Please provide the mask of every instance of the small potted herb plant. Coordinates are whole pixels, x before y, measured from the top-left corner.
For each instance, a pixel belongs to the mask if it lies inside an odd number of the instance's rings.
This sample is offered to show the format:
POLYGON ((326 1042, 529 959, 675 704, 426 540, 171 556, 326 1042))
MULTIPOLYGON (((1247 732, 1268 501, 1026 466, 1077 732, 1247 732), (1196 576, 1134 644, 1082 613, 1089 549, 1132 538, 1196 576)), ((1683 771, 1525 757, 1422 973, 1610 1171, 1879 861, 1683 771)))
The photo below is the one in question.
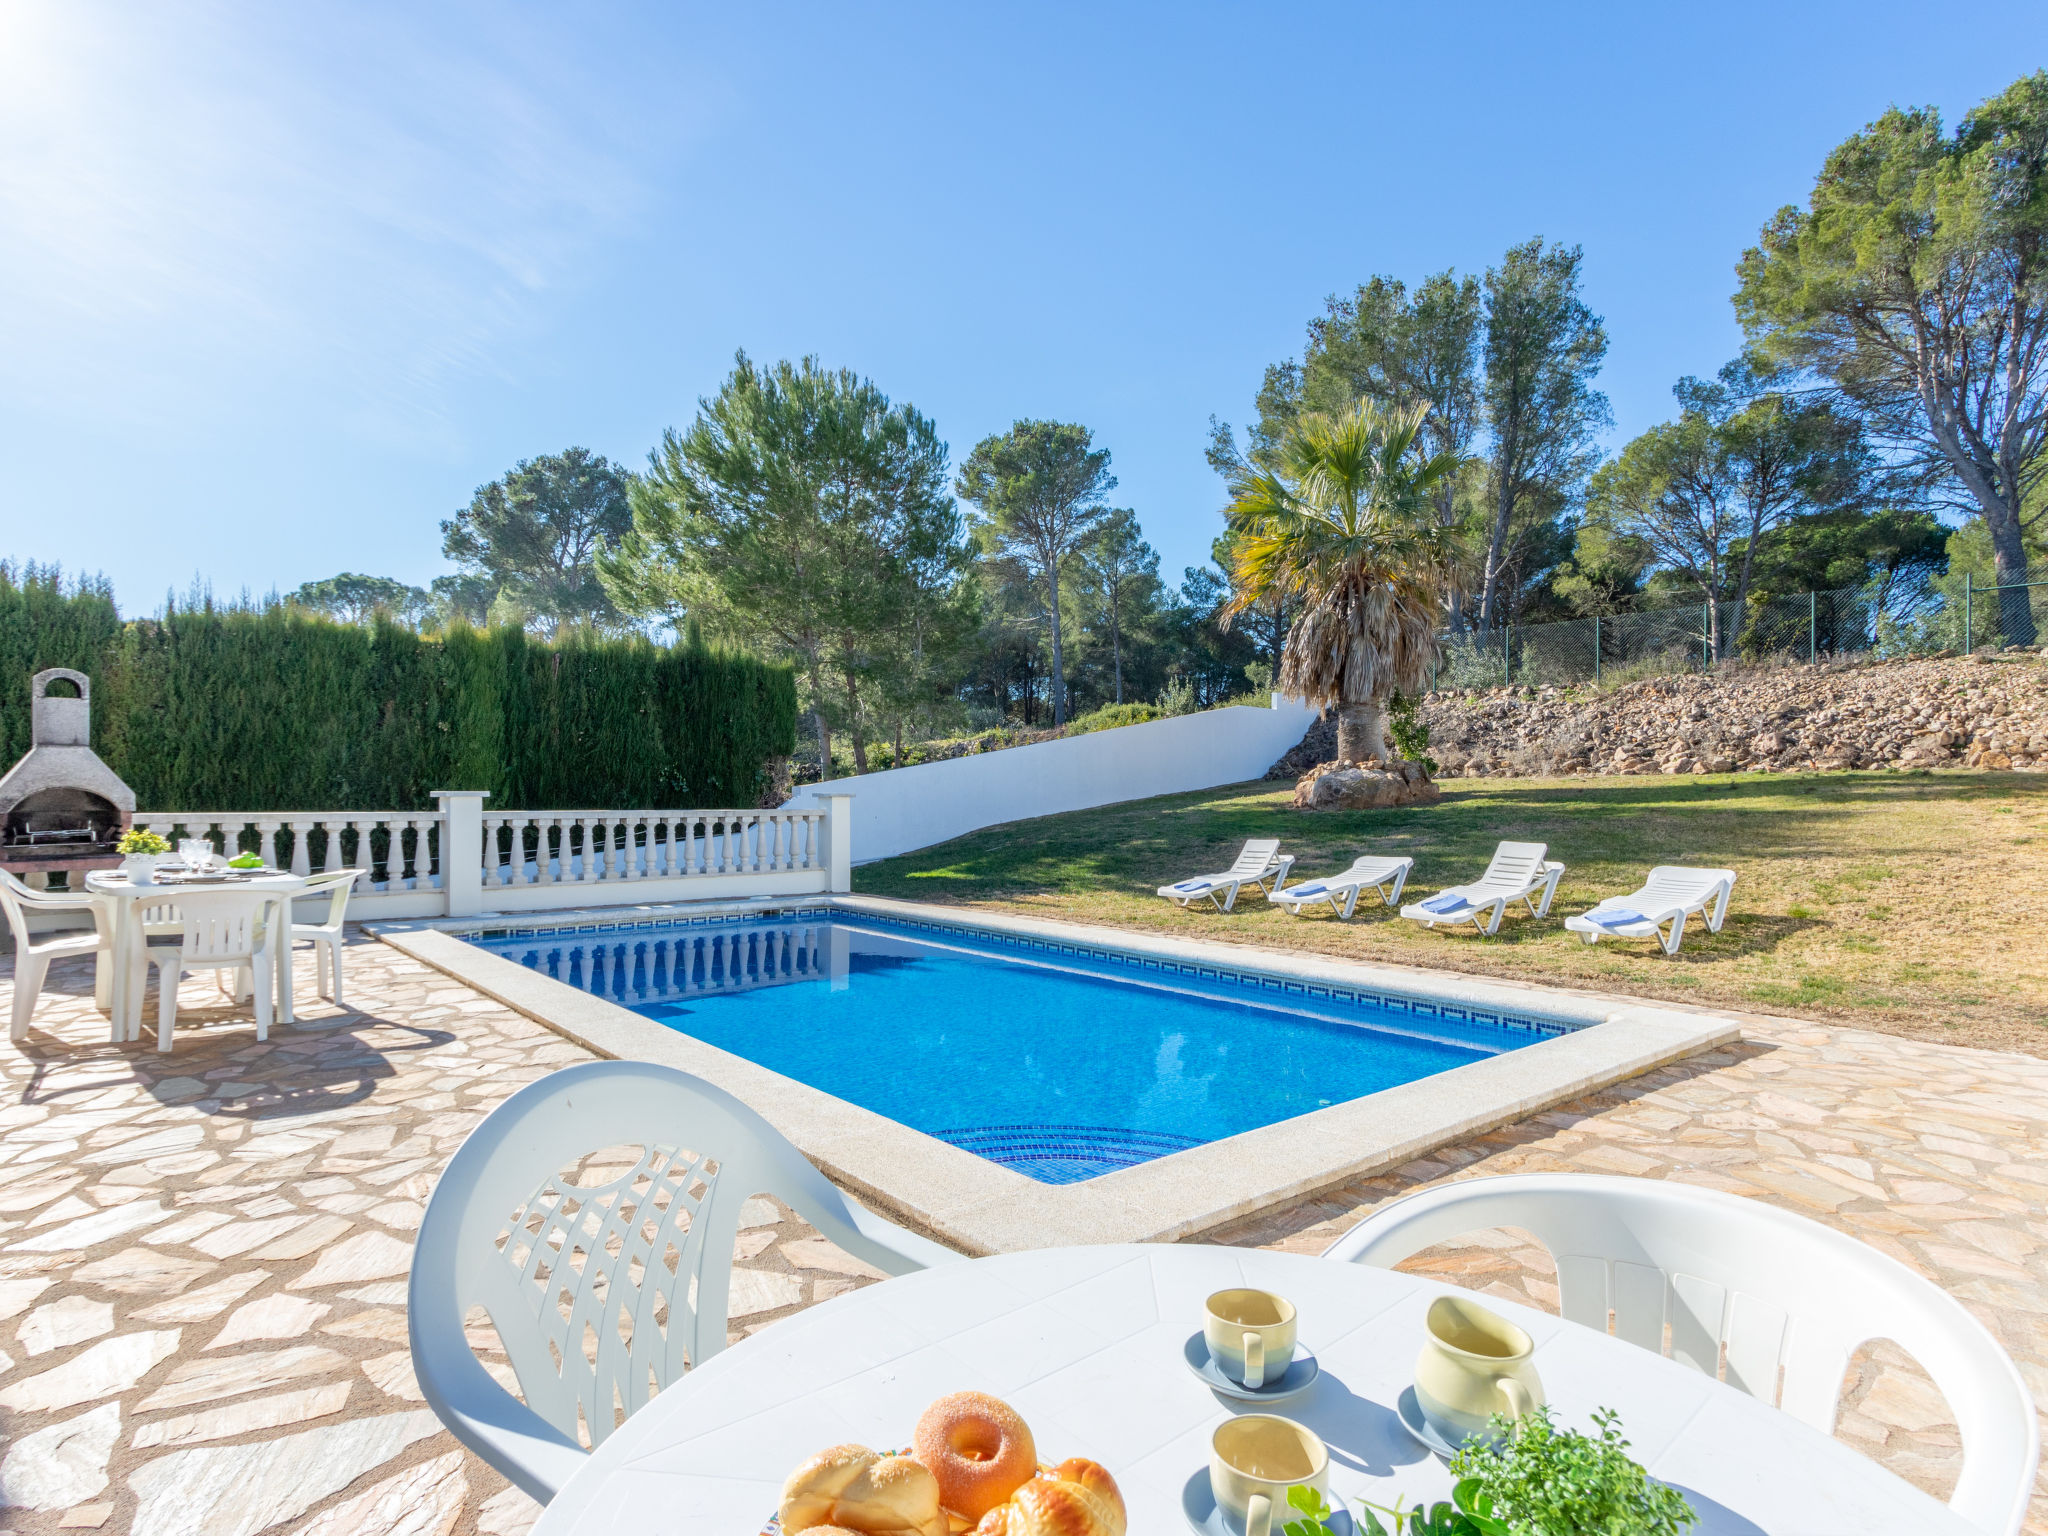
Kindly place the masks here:
MULTIPOLYGON (((1488 1427, 1493 1438, 1475 1437, 1452 1459, 1453 1499, 1426 1507, 1376 1506, 1361 1500, 1365 1536, 1681 1536, 1698 1518, 1679 1490, 1653 1481, 1628 1453, 1615 1411, 1599 1409, 1592 1414, 1593 1436, 1557 1427, 1545 1405, 1518 1419, 1498 1414, 1488 1427)), ((1316 1490, 1298 1486, 1288 1498, 1298 1517, 1282 1526, 1285 1536, 1334 1536, 1333 1509, 1316 1490)))
POLYGON ((153 883, 157 857, 170 852, 170 845, 161 835, 145 828, 133 828, 123 833, 117 844, 117 851, 123 855, 123 870, 134 884, 144 885, 153 883))

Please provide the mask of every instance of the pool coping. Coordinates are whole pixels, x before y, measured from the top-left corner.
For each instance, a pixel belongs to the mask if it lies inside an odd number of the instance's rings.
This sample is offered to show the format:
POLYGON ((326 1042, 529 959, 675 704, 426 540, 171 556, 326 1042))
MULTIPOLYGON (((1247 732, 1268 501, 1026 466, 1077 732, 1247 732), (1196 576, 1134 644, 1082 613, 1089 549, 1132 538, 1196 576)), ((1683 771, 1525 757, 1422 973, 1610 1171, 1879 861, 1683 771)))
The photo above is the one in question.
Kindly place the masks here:
POLYGON ((974 1255, 1054 1246, 1183 1239, 1418 1158, 1425 1153, 1739 1038, 1742 1026, 1733 1014, 1652 1004, 1634 998, 1201 940, 840 894, 366 924, 375 937, 601 1056, 655 1062, 700 1075, 750 1104, 830 1177, 886 1213, 974 1255), (1578 1027, 1499 1055, 1078 1183, 1047 1185, 484 950, 463 936, 504 929, 624 929, 696 918, 728 920, 826 910, 1146 954, 1173 961, 1398 995, 1426 994, 1486 1009, 1570 1021, 1578 1027))

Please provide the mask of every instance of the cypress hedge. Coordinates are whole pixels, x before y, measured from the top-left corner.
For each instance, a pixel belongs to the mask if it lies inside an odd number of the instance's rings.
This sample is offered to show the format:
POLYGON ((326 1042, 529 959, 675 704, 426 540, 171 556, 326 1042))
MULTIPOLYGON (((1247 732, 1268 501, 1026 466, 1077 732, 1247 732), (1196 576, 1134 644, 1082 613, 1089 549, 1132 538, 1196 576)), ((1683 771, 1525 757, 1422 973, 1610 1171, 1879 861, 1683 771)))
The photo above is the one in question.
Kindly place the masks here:
POLYGON ((396 624, 345 625, 278 605, 252 609, 173 608, 160 617, 122 624, 102 589, 72 589, 32 571, 22 581, 0 564, 0 772, 29 744, 29 677, 46 666, 73 666, 94 678, 94 746, 150 810, 431 809, 434 789, 487 789, 492 809, 620 809, 754 805, 767 785, 771 760, 794 750, 797 707, 793 669, 707 646, 693 629, 681 645, 575 636, 540 644, 514 628, 421 635, 396 624))

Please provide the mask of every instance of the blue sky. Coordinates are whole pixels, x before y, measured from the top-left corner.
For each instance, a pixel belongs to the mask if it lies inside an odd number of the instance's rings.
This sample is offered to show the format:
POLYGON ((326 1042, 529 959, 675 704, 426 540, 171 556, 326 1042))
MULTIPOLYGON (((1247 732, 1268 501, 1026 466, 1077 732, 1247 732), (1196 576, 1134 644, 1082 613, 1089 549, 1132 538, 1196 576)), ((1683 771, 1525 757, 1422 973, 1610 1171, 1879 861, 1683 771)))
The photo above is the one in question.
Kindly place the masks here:
POLYGON ((219 591, 284 589, 347 568, 423 583, 443 571, 437 524, 518 459, 580 443, 633 467, 721 381, 735 349, 852 366, 935 417, 956 459, 1022 415, 1076 419, 1095 430, 1170 575, 1206 554, 1222 498, 1201 454, 1211 413, 1242 424, 1264 364, 1298 350, 1308 316, 1371 274, 1481 269, 1530 234, 1583 244, 1589 302, 1607 318, 1616 443, 1668 414, 1672 381, 1722 364, 1739 341, 1728 303, 1733 262, 1774 208, 1803 197, 1826 150, 1892 102, 1937 104, 1950 118, 2048 60, 2048 7, 1978 0, 1962 26, 1923 4, 1648 6, 932 6, 105 3, 11 0, 0 11, 0 554, 106 571, 129 612, 203 577, 219 591))

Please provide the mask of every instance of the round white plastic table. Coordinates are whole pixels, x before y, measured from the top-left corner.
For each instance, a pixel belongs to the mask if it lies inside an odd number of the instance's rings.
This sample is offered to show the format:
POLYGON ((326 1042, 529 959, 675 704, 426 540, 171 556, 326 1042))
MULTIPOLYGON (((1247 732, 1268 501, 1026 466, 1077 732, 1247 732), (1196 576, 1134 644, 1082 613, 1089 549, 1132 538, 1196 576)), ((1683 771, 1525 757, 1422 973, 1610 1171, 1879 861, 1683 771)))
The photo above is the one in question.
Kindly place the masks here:
MULTIPOLYGON (((1129 1506, 1131 1536, 1183 1533, 1182 1488, 1205 1468, 1212 1429, 1239 1406, 1214 1394, 1193 1377, 1181 1354, 1208 1293, 1237 1284, 1277 1290, 1298 1304, 1300 1338, 1318 1357, 1322 1375, 1308 1392, 1270 1410, 1306 1423, 1331 1447, 1333 1499, 1366 1495, 1381 1504, 1448 1498, 1448 1472, 1400 1424, 1393 1405, 1411 1382, 1428 1302, 1453 1288, 1385 1269, 1255 1250, 1197 1244, 1047 1249, 940 1267, 863 1288, 776 1324, 688 1373, 611 1435, 541 1515, 533 1536, 752 1536, 774 1511, 785 1475, 813 1452, 840 1442, 903 1448, 922 1409, 943 1392, 976 1388, 1005 1398, 1030 1424, 1042 1461, 1084 1454, 1111 1469, 1129 1506)), ((1961 1535, 1974 1529, 1940 1503, 1839 1442, 1732 1388, 1602 1333, 1488 1297, 1536 1339, 1536 1367, 1563 1422, 1581 1429, 1595 1407, 1617 1408, 1634 1456, 1655 1476, 1683 1488, 1702 1517, 1697 1532, 1961 1535)))
POLYGON ((306 878, 275 870, 245 881, 212 883, 135 885, 122 871, 89 873, 85 883, 88 894, 113 904, 115 916, 111 956, 112 972, 110 1037, 117 1045, 132 1037, 140 1027, 143 998, 139 990, 130 996, 129 975, 134 946, 144 942, 137 910, 154 906, 175 905, 180 890, 248 890, 276 898, 269 921, 283 924, 277 931, 287 936, 275 948, 275 1021, 285 1024, 294 1023, 290 925, 290 899, 306 890, 306 878))

